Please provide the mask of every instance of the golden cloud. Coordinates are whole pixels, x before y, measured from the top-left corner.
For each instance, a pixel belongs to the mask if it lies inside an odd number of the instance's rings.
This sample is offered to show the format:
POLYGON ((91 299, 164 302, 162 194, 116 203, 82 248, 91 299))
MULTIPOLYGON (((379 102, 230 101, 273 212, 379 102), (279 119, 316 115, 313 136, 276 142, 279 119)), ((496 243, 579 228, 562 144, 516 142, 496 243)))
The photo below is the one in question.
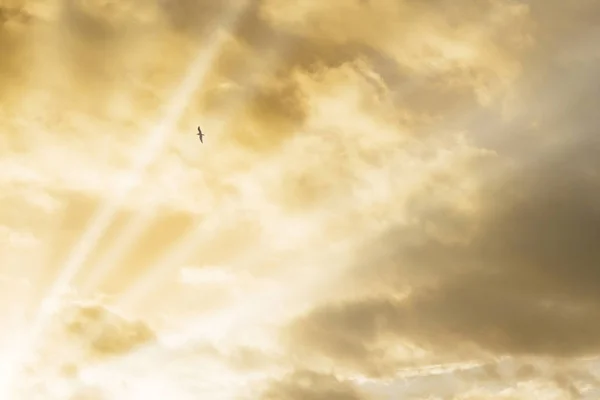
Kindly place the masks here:
POLYGON ((57 277, 87 294, 100 290, 115 295, 115 309, 127 309, 139 318, 126 318, 102 304, 76 305, 57 315, 40 360, 48 366, 33 368, 45 383, 26 382, 27 389, 47 398, 149 398, 149 393, 169 398, 219 398, 316 399, 448 398, 457 400, 508 397, 524 399, 589 396, 598 385, 593 361, 600 348, 597 233, 600 219, 597 204, 598 52, 595 45, 598 6, 591 0, 571 2, 529 0, 329 1, 232 0, 224 2, 169 0, 153 2, 79 1, 0 1, 0 227, 20 244, 1 247, 2 273, 11 282, 27 280, 29 293, 12 288, 4 295, 32 314, 57 277), (203 272, 201 283, 181 284, 179 274, 186 265, 203 272), (202 146, 194 135, 197 124, 208 134, 202 146), (147 324, 159 320, 162 327, 150 329, 147 324), (115 383, 127 376, 128 386, 115 383))

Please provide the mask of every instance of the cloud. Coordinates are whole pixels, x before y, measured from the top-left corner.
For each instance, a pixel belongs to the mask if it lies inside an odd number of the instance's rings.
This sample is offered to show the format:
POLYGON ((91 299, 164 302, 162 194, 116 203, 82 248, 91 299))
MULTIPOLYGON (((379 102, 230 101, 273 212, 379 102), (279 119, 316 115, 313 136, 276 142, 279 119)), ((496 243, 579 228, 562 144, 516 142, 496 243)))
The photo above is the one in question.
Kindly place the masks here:
POLYGON ((332 376, 317 373, 310 371, 300 370, 292 373, 282 379, 271 384, 261 398, 265 400, 294 400, 298 399, 317 400, 331 399, 332 400, 360 400, 364 398, 350 383, 343 382, 332 376))
MULTIPOLYGON (((595 154, 600 148, 593 132, 599 121, 589 104, 595 103, 600 93, 590 74, 597 62, 595 58, 573 60, 559 75, 553 70, 536 89, 538 95, 553 93, 567 83, 581 90, 539 107, 548 116, 541 124, 534 141, 519 143, 521 149, 496 145, 498 158, 509 162, 487 164, 470 199, 472 207, 466 209, 446 196, 448 188, 444 179, 432 181, 421 190, 415 191, 407 207, 412 222, 399 224, 368 246, 346 282, 376 290, 365 297, 347 295, 343 300, 319 306, 293 323, 288 333, 292 349, 331 359, 359 371, 377 375, 405 362, 407 355, 395 356, 391 348, 416 346, 435 358, 446 355, 462 358, 478 358, 487 353, 498 355, 530 355, 566 358, 598 355, 600 326, 594 322, 600 313, 598 267, 600 256, 594 244, 600 221, 595 154), (586 88, 577 85, 584 80, 586 88)), ((522 125, 512 125, 516 137, 528 128, 522 125)))
MULTIPOLYGON (((462 85, 460 98, 474 89, 481 101, 488 101, 497 88, 503 88, 519 74, 518 56, 531 42, 530 30, 531 24, 527 6, 512 1, 486 2, 463 1, 459 4, 446 2, 396 2, 388 1, 375 4, 356 2, 324 5, 313 1, 307 1, 295 8, 276 0, 262 2, 261 15, 274 26, 305 38, 315 50, 329 48, 346 60, 361 57, 371 60, 375 69, 389 72, 384 75, 388 84, 403 93, 403 86, 433 86, 439 92, 457 93, 456 89, 462 85), (344 13, 344 18, 336 18, 337 11, 344 13), (394 63, 385 62, 385 56, 396 63, 394 72, 394 63)), ((429 99, 429 107, 435 106, 437 100, 429 99)), ((328 56, 321 56, 321 60, 326 60, 328 56)))
POLYGON ((14 395, 20 398, 29 398, 33 396, 41 396, 45 398, 102 399, 113 398, 111 392, 113 386, 118 386, 119 382, 115 381, 113 385, 99 385, 86 379, 86 369, 105 362, 127 356, 144 346, 156 344, 157 333, 142 321, 129 318, 110 309, 100 301, 81 301, 71 297, 64 299, 55 309, 43 337, 35 344, 35 348, 26 350, 32 351, 30 357, 26 356, 23 372, 11 383, 16 391, 14 395))
POLYGON ((599 262, 593 243, 594 233, 598 227, 598 211, 594 200, 598 194, 582 181, 581 175, 565 174, 560 178, 549 169, 546 176, 523 171, 503 185, 502 193, 490 190, 486 202, 487 207, 477 222, 477 232, 468 244, 446 243, 417 229, 402 229, 383 240, 394 249, 392 257, 379 264, 366 262, 367 273, 373 280, 384 279, 387 287, 394 284, 399 292, 408 288, 410 294, 405 299, 379 298, 349 300, 339 305, 324 305, 293 325, 293 349, 315 353, 331 357, 339 363, 346 363, 361 371, 378 374, 386 365, 386 356, 393 345, 412 344, 433 352, 480 356, 472 347, 502 355, 528 354, 566 357, 598 354, 600 344, 597 340, 600 328, 594 321, 598 316, 600 309, 595 265, 599 262), (421 236, 422 242, 415 245, 405 238, 421 236))
POLYGON ((65 316, 65 329, 68 335, 82 342, 93 356, 111 356, 125 354, 140 346, 156 340, 156 335, 146 324, 140 321, 131 321, 111 312, 101 306, 92 305, 75 308, 65 316))
POLYGON ((49 3, 46 1, 42 1, 42 7, 36 7, 35 3, 26 0, 8 1, 4 1, 0 2, 0 27, 3 29, 15 29, 19 27, 19 25, 27 25, 36 19, 36 11, 43 7, 43 3, 49 3))
POLYGON ((122 356, 131 352, 144 345, 150 344, 156 341, 157 335, 146 323, 140 320, 130 319, 110 309, 99 302, 88 302, 84 303, 65 299, 54 311, 51 323, 48 328, 48 336, 43 339, 41 344, 44 348, 41 354, 51 355, 51 359, 39 359, 43 362, 48 362, 64 371, 80 368, 83 363, 94 363, 107 358, 122 356))
POLYGON ((217 30, 226 37, 207 76, 137 188, 123 202, 75 282, 100 265, 108 272, 97 286, 120 294, 155 265, 156 280, 142 281, 142 314, 168 314, 170 324, 186 334, 189 321, 195 334, 222 338, 219 346, 203 343, 205 350, 175 350, 155 339, 160 335, 141 322, 115 314, 102 305, 75 306, 62 316, 59 343, 77 348, 53 353, 64 379, 76 380, 94 369, 92 386, 112 397, 148 396, 148 390, 176 398, 205 396, 209 389, 197 386, 198 370, 211 390, 248 391, 255 379, 266 384, 265 399, 368 399, 368 391, 406 398, 543 398, 590 395, 594 367, 580 358, 597 356, 600 345, 597 233, 599 228, 597 156, 598 97, 597 5, 592 1, 476 0, 284 2, 279 0, 253 0, 231 27, 224 18, 242 9, 242 1, 217 2, 178 0, 150 2, 97 0, 0 3, 0 123, 0 225, 14 232, 31 232, 38 241, 26 257, 11 251, 3 261, 31 275, 32 286, 54 274, 98 209, 113 198, 118 180, 128 170, 192 58, 210 48, 217 30), (182 277, 196 282, 184 291, 176 276, 181 265, 227 265, 237 278, 216 273, 182 277), (199 148, 192 133, 201 123, 208 140, 199 148), (163 258, 181 240, 190 251, 163 258), (130 224, 141 227, 137 235, 119 236, 130 224), (115 383, 124 375, 134 382, 126 389, 115 383), (102 259, 113 244, 123 253, 102 259), (253 341, 271 343, 268 351, 256 345, 253 341), (278 379, 282 369, 294 371, 278 379))

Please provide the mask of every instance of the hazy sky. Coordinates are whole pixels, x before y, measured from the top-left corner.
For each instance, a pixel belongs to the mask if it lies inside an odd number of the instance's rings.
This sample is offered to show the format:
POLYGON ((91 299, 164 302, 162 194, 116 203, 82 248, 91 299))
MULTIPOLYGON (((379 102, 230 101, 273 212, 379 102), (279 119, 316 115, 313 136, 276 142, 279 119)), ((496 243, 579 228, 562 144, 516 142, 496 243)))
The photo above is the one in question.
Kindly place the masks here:
POLYGON ((600 389, 600 283, 600 112, 600 2, 592 0, 222 0, 0 0, 0 314, 2 318, 0 398, 14 399, 109 400, 190 399, 241 400, 478 400, 597 399, 600 389), (194 134, 199 124, 206 134, 203 145, 194 134))

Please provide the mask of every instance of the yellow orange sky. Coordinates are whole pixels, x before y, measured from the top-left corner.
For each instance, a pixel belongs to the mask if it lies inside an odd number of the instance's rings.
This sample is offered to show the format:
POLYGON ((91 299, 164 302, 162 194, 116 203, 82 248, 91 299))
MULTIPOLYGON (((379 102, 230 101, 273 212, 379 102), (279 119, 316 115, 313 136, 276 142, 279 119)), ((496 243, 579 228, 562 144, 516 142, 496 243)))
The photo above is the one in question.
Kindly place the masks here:
POLYGON ((0 399, 183 399, 343 400, 426 399, 470 400, 595 399, 599 394, 600 294, 598 126, 600 5, 592 0, 358 0, 354 1, 208 0, 0 0, 0 318, 0 399), (195 135, 198 124, 206 134, 203 145, 195 135))

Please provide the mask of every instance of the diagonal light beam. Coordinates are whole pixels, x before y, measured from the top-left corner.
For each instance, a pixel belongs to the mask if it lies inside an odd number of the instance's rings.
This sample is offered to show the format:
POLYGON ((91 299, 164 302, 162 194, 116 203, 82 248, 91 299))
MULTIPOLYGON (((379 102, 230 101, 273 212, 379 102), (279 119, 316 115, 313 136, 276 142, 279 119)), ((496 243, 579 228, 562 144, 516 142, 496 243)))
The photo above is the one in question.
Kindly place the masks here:
MULTIPOLYGON (((117 265, 117 261, 147 227, 151 221, 152 211, 145 211, 135 217, 133 221, 117 236, 112 247, 93 268, 84 285, 84 290, 88 290, 101 282, 111 271, 117 265)), ((279 38, 271 45, 280 50, 276 53, 278 58, 267 64, 267 70, 262 72, 262 75, 266 76, 270 75, 280 66, 287 55, 293 50, 293 46, 288 46, 289 40, 279 38)), ((233 122, 233 117, 251 101, 256 97, 256 92, 248 92, 237 102, 237 106, 230 110, 228 120, 224 127, 220 129, 220 133, 228 132, 233 122)), ((247 78, 240 83, 245 86, 253 84, 251 80, 253 74, 249 74, 247 78)))
POLYGON ((207 74, 221 46, 224 37, 221 33, 217 38, 207 53, 201 52, 194 61, 187 72, 186 76, 168 105, 164 116, 152 131, 141 152, 136 156, 132 167, 124 177, 119 182, 113 196, 94 218, 89 227, 69 256, 62 272, 51 290, 50 297, 57 293, 61 293, 69 284, 71 280, 79 270, 89 254, 114 218, 124 199, 139 182, 141 177, 145 170, 157 157, 163 148, 168 138, 198 87, 207 74))
MULTIPOLYGON (((128 194, 139 182, 141 177, 145 170, 157 157, 166 143, 167 139, 189 103, 192 97, 207 75, 226 38, 226 34, 221 30, 214 33, 214 37, 208 51, 200 51, 186 72, 185 77, 178 87, 170 102, 166 106, 162 118, 151 132, 146 142, 142 145, 142 149, 133 160, 133 165, 126 175, 121 179, 113 192, 113 196, 95 216, 80 240, 69 255, 62 271, 49 292, 25 339, 14 350, 9 358, 4 360, 0 381, 0 394, 5 394, 0 398, 9 398, 13 378, 29 355, 29 351, 35 346, 53 314, 49 311, 54 308, 68 289, 71 282, 85 262, 88 256, 113 220, 123 201, 128 194)), ((243 5, 229 14, 223 24, 226 28, 232 26, 244 12, 247 0, 243 5)))

